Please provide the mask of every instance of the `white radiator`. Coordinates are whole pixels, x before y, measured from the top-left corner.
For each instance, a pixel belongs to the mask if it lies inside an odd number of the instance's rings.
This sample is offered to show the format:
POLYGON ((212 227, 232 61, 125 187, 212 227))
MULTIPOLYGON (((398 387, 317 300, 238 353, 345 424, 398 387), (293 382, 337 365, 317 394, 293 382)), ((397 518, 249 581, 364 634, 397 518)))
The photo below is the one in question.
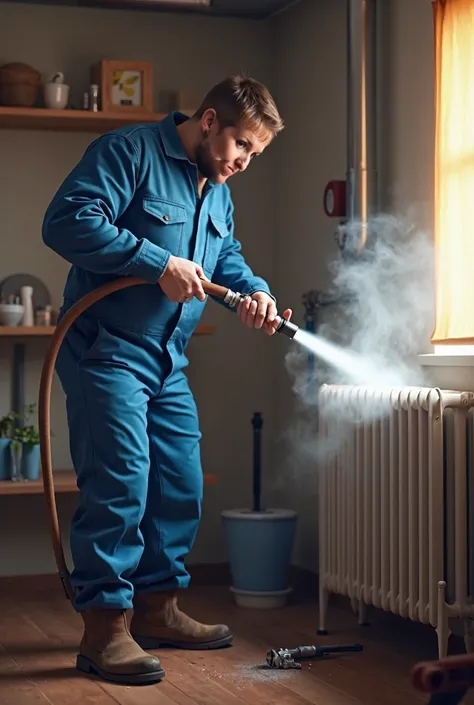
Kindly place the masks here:
POLYGON ((319 535, 320 633, 326 633, 326 613, 329 593, 337 593, 351 598, 354 607, 359 606, 359 622, 365 621, 365 607, 369 605, 433 626, 437 631, 439 656, 445 656, 450 633, 448 619, 456 617, 468 620, 474 618, 474 547, 471 512, 474 502, 471 479, 474 393, 445 391, 434 388, 377 388, 324 385, 319 393, 319 446, 321 450, 319 484, 319 535))

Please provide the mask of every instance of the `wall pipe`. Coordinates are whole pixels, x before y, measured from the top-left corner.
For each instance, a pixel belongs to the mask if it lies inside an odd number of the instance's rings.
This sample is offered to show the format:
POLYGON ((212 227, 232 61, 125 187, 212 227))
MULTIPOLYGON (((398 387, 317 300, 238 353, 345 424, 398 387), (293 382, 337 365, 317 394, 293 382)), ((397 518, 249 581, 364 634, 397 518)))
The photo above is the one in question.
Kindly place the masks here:
MULTIPOLYGON (((346 217, 344 226, 336 236, 343 257, 351 257, 360 253, 367 244, 368 220, 378 209, 377 144, 376 117, 377 113, 377 65, 376 61, 377 45, 377 25, 376 0, 347 0, 346 11, 347 51, 347 162, 346 185, 346 217)), ((317 332, 319 310, 350 301, 352 297, 311 289, 303 294, 303 304, 305 311, 305 328, 312 333, 317 332)), ((308 354, 308 381, 310 386, 314 381, 314 355, 308 354)))
POLYGON ((357 252, 364 248, 367 242, 367 221, 377 208, 378 201, 376 116, 377 112, 376 95, 376 36, 376 0, 347 0, 347 181, 346 198, 347 224, 355 228, 357 252))

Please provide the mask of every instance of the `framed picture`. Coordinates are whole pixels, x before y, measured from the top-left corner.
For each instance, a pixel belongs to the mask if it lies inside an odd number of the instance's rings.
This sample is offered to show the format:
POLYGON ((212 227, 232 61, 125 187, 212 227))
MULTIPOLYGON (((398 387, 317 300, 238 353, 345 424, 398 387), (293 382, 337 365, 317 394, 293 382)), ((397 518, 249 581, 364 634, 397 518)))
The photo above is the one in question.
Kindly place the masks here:
POLYGON ((151 62, 108 60, 102 60, 91 68, 91 83, 99 85, 101 111, 108 112, 130 112, 138 114, 153 114, 153 66, 151 62))

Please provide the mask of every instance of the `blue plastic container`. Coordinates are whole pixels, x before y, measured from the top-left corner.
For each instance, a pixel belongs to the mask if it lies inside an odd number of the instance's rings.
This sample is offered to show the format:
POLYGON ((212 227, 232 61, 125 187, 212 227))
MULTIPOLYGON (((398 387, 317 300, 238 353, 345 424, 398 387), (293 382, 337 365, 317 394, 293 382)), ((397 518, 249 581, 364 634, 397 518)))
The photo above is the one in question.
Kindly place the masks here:
POLYGON ((290 581, 291 561, 297 522, 297 512, 286 509, 269 509, 261 511, 253 511, 248 508, 222 511, 222 517, 232 580, 231 590, 238 605, 244 607, 266 609, 280 607, 284 605, 291 590, 290 581))
POLYGON ((32 446, 31 448, 25 445, 22 449, 21 466, 21 473, 24 480, 36 480, 39 478, 41 465, 40 460, 40 446, 38 445, 32 446))
POLYGON ((11 447, 10 449, 11 442, 9 438, 0 438, 0 480, 11 480, 11 467, 12 463, 11 452, 11 447))

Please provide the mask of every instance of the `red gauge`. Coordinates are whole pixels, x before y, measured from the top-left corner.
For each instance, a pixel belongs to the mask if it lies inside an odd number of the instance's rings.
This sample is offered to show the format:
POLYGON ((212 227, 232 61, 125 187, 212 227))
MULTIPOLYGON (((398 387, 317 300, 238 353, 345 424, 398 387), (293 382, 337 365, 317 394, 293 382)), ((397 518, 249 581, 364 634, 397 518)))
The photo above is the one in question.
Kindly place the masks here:
POLYGON ((324 210, 327 216, 331 217, 344 218, 346 214, 346 182, 339 180, 328 182, 324 192, 324 210))

